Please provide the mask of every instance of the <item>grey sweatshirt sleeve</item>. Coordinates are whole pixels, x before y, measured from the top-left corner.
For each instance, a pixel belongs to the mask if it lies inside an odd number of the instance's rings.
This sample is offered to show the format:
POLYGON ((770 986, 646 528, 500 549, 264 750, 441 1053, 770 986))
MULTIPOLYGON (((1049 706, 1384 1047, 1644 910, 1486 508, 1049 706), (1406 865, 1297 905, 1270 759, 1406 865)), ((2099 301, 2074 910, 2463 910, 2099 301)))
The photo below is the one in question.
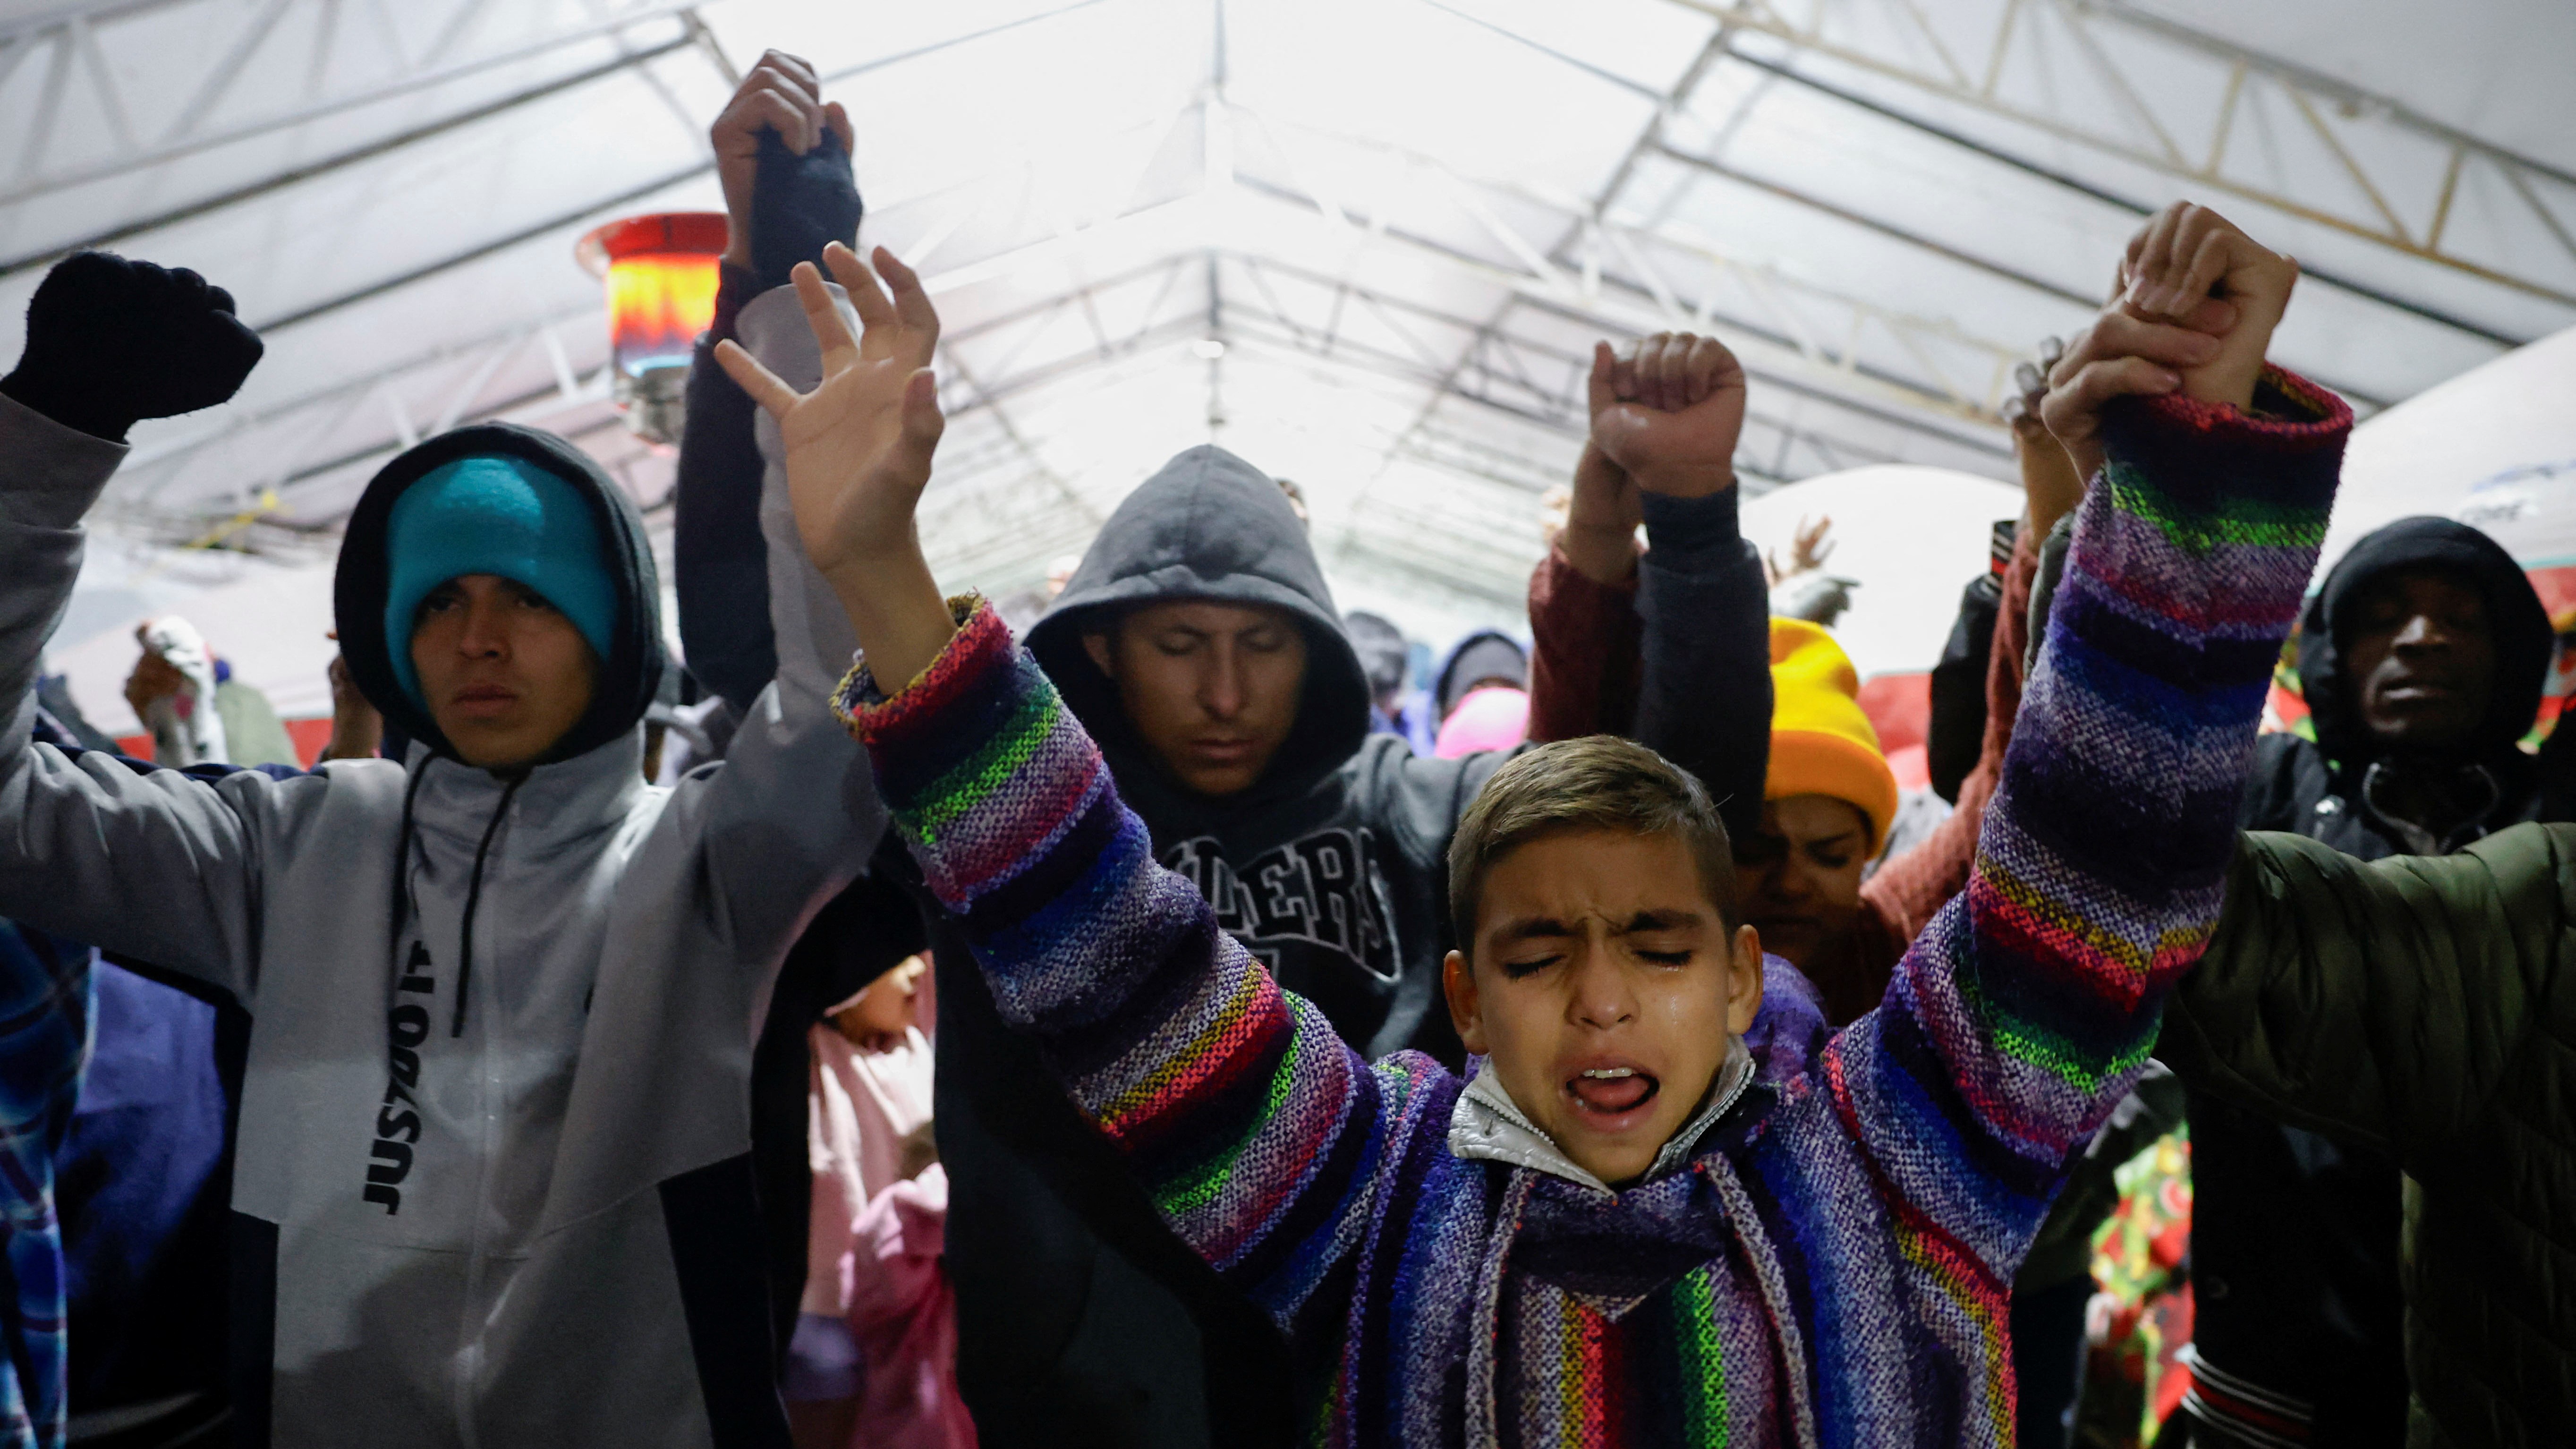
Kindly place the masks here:
MULTIPOLYGON (((765 464, 759 513, 767 558, 769 610, 777 663, 776 679, 754 699, 720 769, 683 787, 703 786, 705 798, 674 803, 707 812, 706 859, 726 932, 742 961, 773 967, 815 909, 860 873, 887 823, 865 754, 830 711, 829 697, 852 661, 857 641, 838 602, 806 557, 790 511, 776 425, 761 413, 755 432, 765 464)), ((753 299, 740 314, 740 342, 774 372, 800 389, 816 385, 820 357, 792 288, 779 288, 753 299)))
POLYGON ((36 708, 33 690, 41 647, 64 611, 80 567, 85 536, 81 521, 127 453, 126 447, 87 436, 0 395, 0 914, 205 979, 248 1000, 254 952, 257 868, 255 832, 238 807, 240 799, 273 783, 253 770, 217 786, 172 770, 139 774, 97 753, 73 757, 30 739, 36 708))
POLYGON ((1739 534, 1737 494, 1732 488, 1702 499, 1677 499, 1649 493, 1642 497, 1649 547, 1639 562, 1638 609, 1643 622, 1641 681, 1634 738, 1697 775, 1712 795, 1730 832, 1740 836, 1757 828, 1762 806, 1772 712, 1767 593, 1759 552, 1739 534))

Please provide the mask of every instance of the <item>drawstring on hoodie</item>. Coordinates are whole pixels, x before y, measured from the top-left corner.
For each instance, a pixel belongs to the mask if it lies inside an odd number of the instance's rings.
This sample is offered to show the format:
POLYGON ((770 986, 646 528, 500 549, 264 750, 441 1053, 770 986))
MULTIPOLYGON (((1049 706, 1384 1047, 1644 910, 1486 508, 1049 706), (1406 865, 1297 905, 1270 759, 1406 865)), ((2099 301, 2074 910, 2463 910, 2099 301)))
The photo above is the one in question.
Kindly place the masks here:
POLYGON ((470 876, 462 920, 459 963, 451 1037, 461 1037, 465 1022, 472 958, 472 930, 488 851, 513 798, 526 776, 522 775, 509 780, 481 839, 470 876))

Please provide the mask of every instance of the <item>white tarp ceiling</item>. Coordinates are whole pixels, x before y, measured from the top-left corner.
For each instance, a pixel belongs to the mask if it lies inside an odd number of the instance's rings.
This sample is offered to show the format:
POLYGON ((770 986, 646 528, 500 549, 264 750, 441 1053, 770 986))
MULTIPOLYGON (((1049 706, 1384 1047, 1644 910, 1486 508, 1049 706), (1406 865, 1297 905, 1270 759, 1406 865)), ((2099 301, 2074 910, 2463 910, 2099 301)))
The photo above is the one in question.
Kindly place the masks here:
POLYGON ((953 422, 924 527, 945 577, 1005 589, 1041 574, 1169 452, 1212 438, 1301 483, 1345 604, 1386 607, 1425 631, 1517 617, 1543 488, 1562 479, 1580 442, 1580 364, 1592 337, 1697 324, 1733 341, 1756 376, 1741 466, 1751 489, 1866 463, 1918 463, 2010 478, 1998 407, 2013 360, 2083 322, 2141 211, 2186 194, 2213 202, 2302 259, 2309 274, 2275 353, 2376 411, 2576 320, 2576 129, 2556 67, 2576 51, 2576 7, 2516 0, 2440 14, 2398 0, 2151 0, 945 0, 938 4, 627 0, 0 0, 0 356, 13 355, 25 299, 53 257, 86 243, 197 268, 231 288, 270 342, 267 362, 226 409, 142 428, 104 516, 139 576, 171 545, 317 558, 367 475, 405 441, 460 420, 505 415, 565 431, 598 452, 650 508, 666 500, 671 465, 625 435, 605 401, 599 293, 570 257, 575 237, 619 214, 719 206, 703 133, 739 71, 770 45, 812 58, 857 119, 869 236, 925 265, 948 323, 941 369, 953 422))

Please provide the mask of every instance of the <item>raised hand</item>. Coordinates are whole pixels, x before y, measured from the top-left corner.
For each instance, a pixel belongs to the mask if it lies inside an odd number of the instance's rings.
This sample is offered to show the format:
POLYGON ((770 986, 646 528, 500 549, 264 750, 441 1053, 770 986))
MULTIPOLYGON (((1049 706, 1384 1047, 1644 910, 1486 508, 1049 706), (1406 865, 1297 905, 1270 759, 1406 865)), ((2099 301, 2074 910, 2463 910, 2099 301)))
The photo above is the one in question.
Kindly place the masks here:
MULTIPOLYGON (((836 165, 846 174, 848 154, 855 150, 853 127, 842 105, 821 102, 819 77, 804 59, 771 49, 751 68, 708 132, 728 213, 729 233, 725 264, 754 271, 765 257, 755 252, 755 198, 758 192, 762 132, 772 130, 788 152, 801 159, 832 137, 842 154, 836 165)), ((821 239, 811 249, 783 251, 792 258, 808 258, 821 249, 821 239)), ((847 197, 854 212, 857 193, 852 189, 847 197)), ((773 286, 778 279, 774 274, 763 279, 773 286)))
POLYGON ((2086 331, 2077 336, 2051 370, 2041 417, 2088 481, 2104 461, 2099 438, 2099 411, 2112 396, 2180 393, 2249 410, 2266 351, 2297 279, 2296 261, 2259 246, 2214 211, 2180 202, 2157 215, 2132 240, 2122 264, 2119 291, 2086 331))
POLYGON ((2294 258, 2265 249, 2213 210, 2181 201, 2159 212, 2131 241, 2123 261, 2120 303, 2141 319, 2175 324, 2218 337, 2221 345, 2208 361, 2183 368, 2183 392, 2194 398, 2249 409, 2273 331, 2284 314, 2300 271, 2294 258))
POLYGON ((1771 586, 1820 569, 1837 544, 1829 537, 1833 521, 1828 514, 1811 519, 1803 518, 1793 534, 1790 558, 1784 566, 1774 550, 1765 560, 1771 586))
POLYGON ((791 276, 821 352, 821 381, 813 392, 801 395, 730 339, 714 351, 719 363, 780 425, 792 509, 806 553, 840 598, 885 688, 896 689, 931 662, 954 629, 921 553, 913 517, 944 425, 931 366, 939 329, 938 316, 917 276, 883 247, 873 253, 874 264, 892 288, 891 299, 853 253, 834 242, 823 256, 862 320, 862 333, 854 337, 814 265, 800 262, 791 276))
POLYGON ((102 252, 80 252, 53 267, 29 303, 25 348, 16 369, 0 381, 0 391, 69 428, 120 442, 137 420, 175 416, 213 406, 231 398, 264 353, 259 336, 237 319, 231 295, 188 269, 168 269, 102 252))
POLYGON ((1636 556, 1635 534, 1643 519, 1635 482, 1601 449, 1598 420, 1619 401, 1614 386, 1616 362, 1608 342, 1597 343, 1588 388, 1593 429, 1577 462, 1562 528, 1553 540, 1576 570, 1601 583, 1621 583, 1634 572, 1636 556))
POLYGON ((1732 459, 1745 417, 1746 379, 1742 365, 1720 341, 1687 333, 1658 333, 1612 355, 1606 344, 1596 348, 1592 385, 1592 442, 1643 490, 1686 499, 1705 496, 1734 486, 1732 459))
POLYGON ((1588 385, 1591 431, 1576 468, 1565 527, 1558 541, 1571 565, 1601 583, 1619 583, 1635 571, 1635 531, 1643 519, 1638 489, 1680 497, 1698 497, 1733 485, 1732 454, 1743 423, 1745 383, 1741 366, 1721 343, 1689 334, 1663 333, 1615 350, 1606 341, 1596 344, 1588 385))
POLYGON ((2014 368, 2015 395, 2007 400, 2002 414, 2012 433, 2013 450, 2024 493, 2024 511, 2019 525, 2028 531, 2035 545, 2050 534, 2058 520, 2079 505, 2088 479, 2078 473, 2075 461, 2049 430, 2043 414, 2051 373, 2065 355, 2065 342, 2053 337, 2044 339, 2034 361, 2019 362, 2014 368))

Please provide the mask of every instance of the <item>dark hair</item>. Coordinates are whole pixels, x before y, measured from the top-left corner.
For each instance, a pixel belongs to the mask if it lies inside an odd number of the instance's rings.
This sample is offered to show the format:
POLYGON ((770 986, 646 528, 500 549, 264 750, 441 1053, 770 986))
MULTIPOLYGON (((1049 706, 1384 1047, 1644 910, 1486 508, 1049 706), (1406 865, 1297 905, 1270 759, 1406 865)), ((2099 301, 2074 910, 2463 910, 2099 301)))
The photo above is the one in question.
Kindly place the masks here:
POLYGON ((1603 828, 1640 835, 1678 834, 1691 851, 1706 895, 1729 932, 1740 924, 1730 839, 1714 804, 1699 780, 1644 746, 1612 736, 1598 735, 1536 746, 1512 759, 1492 776, 1462 818, 1449 847, 1449 900, 1458 948, 1471 956, 1483 881, 1489 868, 1511 850, 1547 835, 1603 828))

